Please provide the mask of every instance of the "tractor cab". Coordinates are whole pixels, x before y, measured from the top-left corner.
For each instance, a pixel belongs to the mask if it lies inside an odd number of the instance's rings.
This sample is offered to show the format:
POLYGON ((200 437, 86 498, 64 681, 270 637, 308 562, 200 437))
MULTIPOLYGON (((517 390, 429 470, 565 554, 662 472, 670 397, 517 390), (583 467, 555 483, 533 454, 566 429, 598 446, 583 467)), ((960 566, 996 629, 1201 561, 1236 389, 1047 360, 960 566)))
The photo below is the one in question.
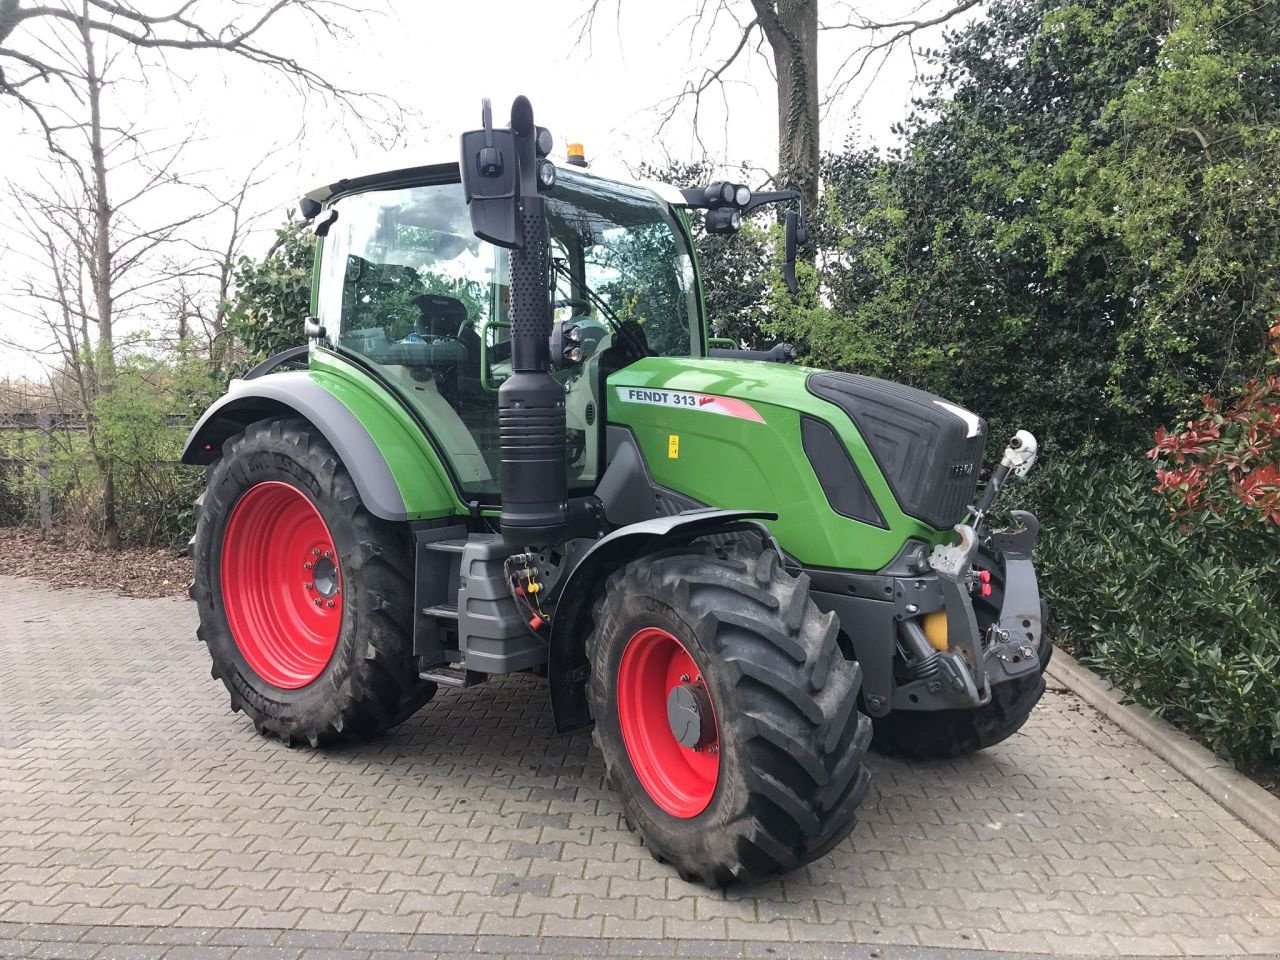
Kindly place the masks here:
MULTIPOLYGON (((464 495, 485 504, 499 497, 498 392, 512 372, 511 251, 474 235, 457 165, 445 164, 397 171, 314 190, 307 198, 323 207, 315 312, 329 348, 372 373, 429 424, 464 495)), ((605 180, 567 166, 545 196, 551 268, 548 290, 557 349, 551 357, 551 376, 565 388, 568 480, 571 494, 590 492, 599 478, 603 452, 603 384, 607 375, 644 356, 688 357, 705 355, 703 310, 688 224, 682 212, 647 187, 605 180)))

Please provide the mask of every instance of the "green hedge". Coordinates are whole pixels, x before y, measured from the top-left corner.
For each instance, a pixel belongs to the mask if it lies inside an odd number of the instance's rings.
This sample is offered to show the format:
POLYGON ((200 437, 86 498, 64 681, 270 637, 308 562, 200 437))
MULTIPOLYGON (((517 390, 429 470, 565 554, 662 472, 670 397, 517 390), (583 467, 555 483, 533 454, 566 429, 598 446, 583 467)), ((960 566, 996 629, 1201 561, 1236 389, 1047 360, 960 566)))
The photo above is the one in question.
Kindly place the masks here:
POLYGON ((1053 610, 1055 635, 1075 646, 1084 660, 1144 704, 1174 722, 1198 732, 1215 751, 1246 766, 1275 766, 1280 752, 1280 527, 1249 527, 1211 513, 1175 521, 1164 499, 1152 489, 1156 480, 1150 464, 1137 458, 1111 465, 1077 461, 1052 463, 1031 488, 1043 530, 1037 551, 1041 582, 1053 610))

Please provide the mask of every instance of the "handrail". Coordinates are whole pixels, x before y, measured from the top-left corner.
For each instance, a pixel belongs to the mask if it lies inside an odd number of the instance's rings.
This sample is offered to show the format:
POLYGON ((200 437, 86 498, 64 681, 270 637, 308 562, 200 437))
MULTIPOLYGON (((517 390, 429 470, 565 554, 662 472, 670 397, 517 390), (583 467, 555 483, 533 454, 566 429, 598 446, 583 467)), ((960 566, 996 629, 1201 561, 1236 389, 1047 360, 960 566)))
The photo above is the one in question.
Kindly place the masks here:
POLYGON ((488 331, 490 326, 510 328, 511 322, 495 320, 491 321, 487 318, 481 321, 478 332, 480 337, 480 382, 483 390, 490 393, 498 392, 498 386, 490 383, 490 371, 488 359, 488 331))

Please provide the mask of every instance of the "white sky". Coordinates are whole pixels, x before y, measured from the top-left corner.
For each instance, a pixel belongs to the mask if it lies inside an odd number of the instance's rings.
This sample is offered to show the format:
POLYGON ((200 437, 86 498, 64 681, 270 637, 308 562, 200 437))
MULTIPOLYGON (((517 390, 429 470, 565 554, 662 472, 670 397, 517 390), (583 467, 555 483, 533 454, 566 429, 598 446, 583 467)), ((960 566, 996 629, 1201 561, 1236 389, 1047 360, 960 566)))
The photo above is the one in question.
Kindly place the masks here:
MULTIPOLYGON (((170 53, 168 64, 183 79, 176 84, 152 65, 141 78, 133 61, 121 58, 117 72, 133 81, 118 87, 110 109, 145 126, 159 142, 174 142, 193 127, 201 138, 184 152, 184 166, 216 193, 228 193, 263 156, 271 176, 250 202, 254 210, 272 210, 263 224, 273 226, 300 194, 319 183, 388 166, 453 159, 459 131, 478 126, 480 96, 493 98, 496 122, 504 121, 513 95, 529 95, 539 123, 553 130, 559 155, 568 141, 582 141, 595 171, 625 177, 641 160, 693 159, 701 155, 687 111, 658 136, 659 105, 732 49, 740 33, 723 16, 711 37, 690 38, 690 0, 623 0, 601 5, 590 49, 575 46, 575 20, 588 0, 435 2, 388 0, 378 13, 350 20, 355 36, 339 43, 283 20, 265 41, 351 86, 388 95, 417 114, 403 134, 408 149, 389 157, 352 119, 316 97, 304 104, 282 79, 226 56, 202 53, 170 53)), ((718 94, 707 96, 699 132, 713 160, 773 170, 776 151, 776 110, 770 64, 763 56, 746 51, 727 75, 727 114, 718 94)), ((890 125, 906 116, 915 66, 906 50, 889 58, 870 89, 858 84, 824 118, 822 148, 838 149, 853 131, 862 143, 887 144, 890 125)), ((13 105, 0 98, 0 174, 8 181, 31 185, 48 166, 44 143, 13 105)), ((0 198, 0 333, 34 345, 42 340, 29 321, 13 315, 13 281, 32 267, 0 198)), ((861 13, 889 17, 936 12, 948 5, 940 0, 878 0, 858 5, 861 13)), ((857 39, 852 31, 823 33, 819 65, 824 85, 857 39)), ((39 367, 30 357, 0 346, 0 375, 34 375, 39 367)), ((192 236, 198 241, 224 242, 225 224, 211 219, 192 236)), ((170 215, 174 204, 187 202, 172 195, 138 211, 140 217, 170 215)), ((824 19, 844 20, 842 5, 829 0, 820 7, 824 19)), ((941 33, 936 28, 918 38, 917 45, 937 45, 941 33)), ((270 241, 266 231, 249 248, 260 253, 270 241)), ((175 0, 155 0, 140 7, 167 9, 175 0)), ((21 28, 7 44, 23 50, 21 28)), ((746 0, 729 0, 729 8, 750 10, 746 0)))

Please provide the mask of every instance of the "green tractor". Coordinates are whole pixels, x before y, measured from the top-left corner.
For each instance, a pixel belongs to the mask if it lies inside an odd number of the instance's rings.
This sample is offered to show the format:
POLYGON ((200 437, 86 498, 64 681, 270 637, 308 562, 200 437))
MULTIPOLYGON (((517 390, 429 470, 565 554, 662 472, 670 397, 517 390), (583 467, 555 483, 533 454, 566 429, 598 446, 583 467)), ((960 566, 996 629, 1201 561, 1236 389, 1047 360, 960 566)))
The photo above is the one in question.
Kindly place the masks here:
POLYGON ((656 857, 687 878, 717 887, 786 872, 826 854, 850 832, 871 778, 863 762, 870 743, 901 757, 952 757, 995 744, 1019 730, 1042 695, 1049 649, 1031 556, 1039 525, 1016 510, 1011 529, 991 529, 987 515, 1005 479, 1031 469, 1036 440, 1020 431, 978 492, 987 428, 980 416, 925 392, 871 378, 799 367, 785 345, 763 353, 711 347, 688 210, 705 210, 705 229, 730 234, 761 203, 786 204, 786 275, 793 284, 795 247, 806 239, 799 195, 721 183, 693 189, 616 182, 549 161, 551 138, 519 97, 507 128, 494 128, 486 101, 482 128, 462 135, 460 160, 335 181, 301 200, 318 240, 307 345, 276 356, 235 382, 192 431, 183 461, 207 465, 192 548, 201 636, 234 709, 289 745, 367 736, 401 723, 444 686, 470 687, 500 673, 529 672, 546 678, 554 723, 561 732, 590 726, 627 819, 656 857))

